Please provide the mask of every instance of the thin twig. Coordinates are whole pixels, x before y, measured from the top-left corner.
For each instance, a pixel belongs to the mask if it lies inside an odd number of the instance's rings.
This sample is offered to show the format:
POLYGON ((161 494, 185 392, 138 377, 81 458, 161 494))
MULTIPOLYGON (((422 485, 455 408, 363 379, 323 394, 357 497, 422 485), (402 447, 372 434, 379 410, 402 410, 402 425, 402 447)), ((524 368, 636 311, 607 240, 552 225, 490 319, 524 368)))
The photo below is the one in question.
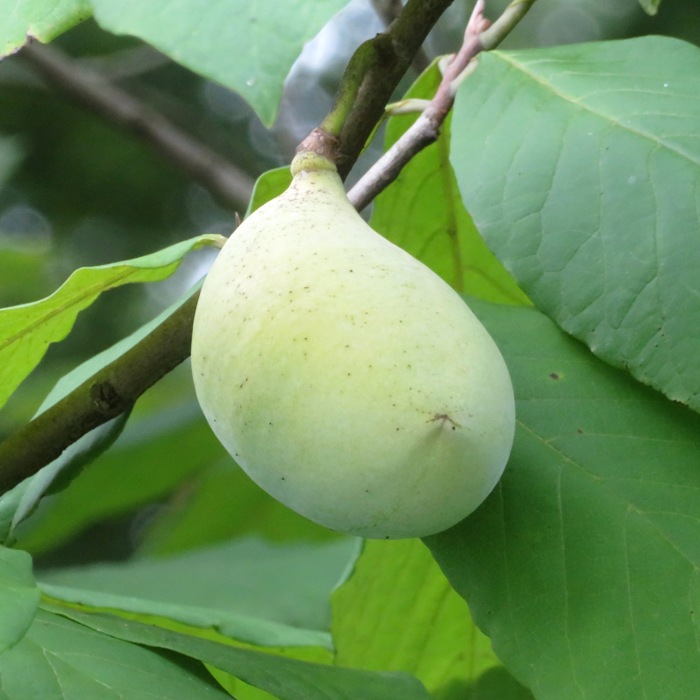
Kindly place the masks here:
POLYGON ((86 67, 54 47, 31 42, 22 49, 21 54, 43 77, 51 85, 111 123, 133 132, 155 148, 191 177, 199 182, 232 209, 245 209, 254 185, 253 178, 201 142, 177 127, 163 116, 128 93, 112 84, 99 73, 86 67))
POLYGON ((484 16, 484 0, 477 0, 465 32, 463 45, 447 66, 440 84, 434 97, 422 112, 414 123, 380 159, 373 165, 347 195, 356 209, 361 210, 366 206, 397 177, 403 167, 419 152, 438 138, 440 128, 453 105, 456 81, 475 66, 473 59, 483 50, 494 48, 513 29, 535 0, 514 0, 491 27, 484 16))

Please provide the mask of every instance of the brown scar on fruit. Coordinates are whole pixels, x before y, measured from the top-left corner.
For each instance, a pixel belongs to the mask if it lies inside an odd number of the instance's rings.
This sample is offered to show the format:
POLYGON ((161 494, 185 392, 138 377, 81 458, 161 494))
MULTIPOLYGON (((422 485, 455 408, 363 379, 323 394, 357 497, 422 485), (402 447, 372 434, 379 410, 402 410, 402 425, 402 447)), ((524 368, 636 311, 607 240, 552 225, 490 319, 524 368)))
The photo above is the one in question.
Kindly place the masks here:
POLYGON ((449 422, 452 426, 452 430, 454 430, 458 427, 461 427, 461 425, 452 419, 449 414, 443 413, 437 413, 431 418, 427 422, 441 421, 444 425, 444 423, 449 422))

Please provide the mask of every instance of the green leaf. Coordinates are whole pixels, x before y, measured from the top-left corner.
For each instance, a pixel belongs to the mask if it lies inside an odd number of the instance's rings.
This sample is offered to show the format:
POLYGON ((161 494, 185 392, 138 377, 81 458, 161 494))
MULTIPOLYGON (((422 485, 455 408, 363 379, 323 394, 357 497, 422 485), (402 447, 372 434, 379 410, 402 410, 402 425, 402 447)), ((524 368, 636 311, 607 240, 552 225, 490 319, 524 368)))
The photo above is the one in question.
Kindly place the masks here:
POLYGON ((102 292, 130 283, 159 281, 166 278, 175 271, 186 254, 205 245, 218 245, 222 239, 220 235, 206 234, 174 245, 146 256, 122 262, 93 267, 81 268, 72 273, 66 282, 50 296, 35 302, 0 310, 0 407, 43 357, 50 344, 62 340, 70 331, 79 312, 92 304, 102 292))
POLYGON ((500 483, 484 504, 457 527, 425 540, 452 584, 467 600, 476 623, 490 638, 497 654, 510 671, 541 700, 599 698, 684 700, 695 695, 700 684, 700 575, 700 416, 635 382, 627 374, 602 363, 535 309, 471 304, 496 340, 509 366, 516 393, 518 422, 513 453, 500 483))
POLYGON ((263 173, 256 181, 252 195, 250 199, 246 217, 261 206, 275 197, 283 193, 288 187, 292 180, 291 172, 289 166, 284 166, 263 173))
POLYGON ((76 567, 47 572, 39 576, 41 588, 52 597, 83 605, 168 618, 191 626, 210 627, 231 638, 271 646, 323 646, 330 649, 330 612, 328 598, 356 548, 355 540, 350 539, 318 544, 298 543, 281 545, 268 543, 259 538, 245 538, 174 556, 137 560, 133 562, 76 567))
POLYGON ((490 641, 473 626, 466 603, 452 588, 428 551, 418 539, 388 541, 367 541, 347 581, 335 591, 332 598, 333 614, 332 630, 337 664, 370 670, 402 670, 417 676, 437 700, 456 697, 467 697, 467 689, 483 672, 501 664, 491 650, 490 641))
POLYGON ((186 406, 178 405, 151 415, 141 416, 133 415, 118 442, 75 478, 69 488, 43 501, 42 508, 20 526, 16 533, 18 546, 37 554, 57 546, 86 528, 109 517, 126 514, 137 508, 169 494, 175 486, 225 454, 223 449, 211 433, 196 402, 188 402, 186 406))
MULTIPOLYGON (((375 673, 311 663, 250 649, 239 648, 107 615, 82 613, 65 608, 62 613, 98 631, 138 644, 176 651, 201 660, 221 670, 228 672, 250 684, 265 690, 281 700, 429 700, 429 696, 422 685, 415 679, 400 673, 375 673)), ((187 697, 181 693, 170 697, 187 697)))
POLYGON ((117 34, 130 34, 141 38, 186 67, 239 93, 247 100, 268 127, 274 122, 281 97, 284 81, 306 42, 315 36, 334 14, 345 6, 349 0, 284 0, 258 0, 252 3, 247 0, 211 0, 204 5, 198 0, 126 0, 116 3, 111 0, 92 0, 95 16, 102 27, 117 34))
MULTIPOLYGON (((373 228, 426 264, 457 290, 494 301, 519 304, 528 303, 527 299, 501 264, 487 248, 462 204, 449 160, 450 118, 442 126, 440 138, 410 161, 393 184, 376 198, 370 222, 373 228)), ((432 98, 441 79, 437 66, 433 64, 406 93, 406 99, 432 98)), ((416 116, 405 115, 390 118, 387 127, 385 149, 389 148, 415 122, 416 116)))
POLYGON ((628 369, 637 379, 700 411, 700 334, 690 331, 700 326, 700 248, 697 244, 700 166, 700 48, 669 38, 651 37, 632 40, 513 52, 490 52, 479 58, 479 66, 456 96, 451 157, 465 202, 482 234, 534 303, 607 362, 628 369))
POLYGON ((226 454, 185 482, 173 492, 166 507, 155 513, 143 531, 139 551, 141 555, 158 555, 171 554, 252 533, 259 534, 272 541, 314 541, 334 539, 340 535, 305 518, 274 499, 250 479, 226 454))
POLYGON ((91 16, 90 0, 0 0, 0 17, 4 18, 0 26, 0 58, 18 50, 31 38, 35 38, 45 43, 51 40, 68 29, 91 16))
MULTIPOLYGON (((32 622, 40 599, 40 592, 36 585, 32 572, 32 561, 30 556, 25 552, 0 547, 0 621, 0 660, 6 651, 21 640, 32 622)), ((4 679, 0 672, 0 677, 4 688, 4 679)))
MULTIPOLYGON (((24 483, 0 497, 0 524, 7 523, 8 527, 0 527, 0 535, 5 543, 13 536, 15 528, 33 512, 41 498, 48 493, 54 493, 66 487, 82 469, 110 447, 123 431, 130 414, 126 412, 87 433, 69 447, 56 459, 24 483)), ((37 415, 46 410, 93 376, 99 371, 116 360, 137 345, 193 296, 191 291, 167 309, 126 338, 84 362, 59 380, 37 410, 37 415)))
POLYGON ((191 700, 223 700, 231 697, 221 689, 196 661, 173 654, 166 654, 122 641, 111 635, 100 632, 40 608, 26 636, 11 649, 0 655, 0 677, 2 681, 2 697, 14 700, 64 700, 68 699, 111 700, 122 698, 133 700, 171 700, 176 697, 191 700))
POLYGON ((0 497, 0 511, 3 515, 0 522, 5 522, 10 510, 14 508, 6 528, 0 529, 0 537, 3 543, 10 544, 15 542, 14 534, 16 527, 33 513, 42 497, 65 487, 84 467, 110 447, 121 433, 129 417, 128 411, 89 432, 69 447, 55 460, 31 477, 0 497))
POLYGON ((656 15, 659 7, 661 3, 661 0, 639 0, 640 4, 644 10, 647 14, 652 15, 656 15))

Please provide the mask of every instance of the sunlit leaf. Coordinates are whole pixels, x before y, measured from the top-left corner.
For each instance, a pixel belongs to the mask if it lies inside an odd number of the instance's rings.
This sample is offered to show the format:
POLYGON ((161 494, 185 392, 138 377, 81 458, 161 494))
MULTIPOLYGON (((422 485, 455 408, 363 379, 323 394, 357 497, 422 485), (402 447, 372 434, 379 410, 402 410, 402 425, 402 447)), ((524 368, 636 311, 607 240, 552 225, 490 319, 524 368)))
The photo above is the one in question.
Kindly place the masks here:
POLYGON ((248 209, 246 216, 250 214, 264 204, 285 191, 291 182, 292 177, 289 167, 282 167, 268 171, 259 177, 255 184, 254 190, 250 200, 248 209))
POLYGON ((418 539, 388 541, 366 541, 349 579, 333 593, 333 639, 337 652, 336 657, 338 664, 371 670, 402 670, 416 675, 437 700, 469 696, 469 691, 484 672, 501 665, 491 649, 491 643, 473 624, 465 601, 455 592, 425 547, 418 539))
POLYGON ((0 407, 4 404, 9 396, 34 368, 44 355, 50 344, 62 340, 70 331, 79 312, 89 306, 105 291, 130 283, 159 281, 172 274, 187 253, 203 246, 220 244, 222 237, 217 235, 203 235, 174 245, 149 255, 126 261, 101 266, 81 268, 75 271, 62 286, 51 295, 41 300, 0 310, 0 407))
MULTIPOLYGON (((373 228, 423 262, 459 291, 468 293, 497 302, 516 303, 528 303, 527 299, 501 264, 487 248, 465 209, 449 161, 450 119, 441 128, 441 138, 411 160, 404 168, 396 181, 376 198, 370 222, 373 228)), ((434 65, 420 77, 407 94, 407 98, 432 98, 440 81, 440 73, 434 65)), ((386 148, 390 148, 415 120, 416 116, 404 115, 390 118, 387 127, 386 148)))

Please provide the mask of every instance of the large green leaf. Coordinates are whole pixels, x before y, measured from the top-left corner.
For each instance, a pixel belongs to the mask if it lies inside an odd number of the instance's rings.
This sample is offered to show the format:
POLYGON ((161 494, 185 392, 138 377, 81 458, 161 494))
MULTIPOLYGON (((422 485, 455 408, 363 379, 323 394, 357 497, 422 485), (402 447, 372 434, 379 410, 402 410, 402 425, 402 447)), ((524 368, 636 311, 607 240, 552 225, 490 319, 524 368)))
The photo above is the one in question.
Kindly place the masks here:
MULTIPOLYGON (((40 599, 40 592, 34 580, 32 573, 32 561, 30 556, 25 552, 0 547, 0 626, 0 659, 5 651, 21 640, 32 622, 40 599)), ((0 673, 0 687, 3 680, 0 673)))
MULTIPOLYGON (((221 670, 228 672, 254 686, 264 689, 280 700, 430 700, 425 688, 414 678, 400 673, 374 673, 301 661, 276 654, 270 654, 253 649, 239 648, 108 615, 82 613, 65 607, 62 613, 100 632, 138 644, 176 651, 201 660, 221 670)), ((182 693, 170 697, 189 697, 182 693)))
POLYGON ((483 236, 535 304, 605 360, 664 392, 669 397, 700 409, 700 305, 700 248, 698 244, 700 193, 700 48, 669 38, 653 37, 632 40, 513 52, 492 52, 481 57, 477 71, 464 83, 457 96, 453 122, 452 159, 465 203, 483 236))
POLYGON ((347 4, 348 0, 286 0, 282 3, 277 0, 210 0, 204 4, 199 0, 126 0, 116 3, 112 0, 91 0, 97 21, 106 29, 114 33, 135 35, 153 45, 181 64, 241 94, 252 106, 266 125, 272 125, 282 95, 283 83, 306 42, 315 36, 334 14, 347 4))
POLYGON ((127 563, 87 566, 51 571, 39 575, 40 586, 53 597, 84 605, 166 617, 190 625, 215 628, 225 635, 253 643, 272 645, 310 645, 329 646, 330 607, 327 599, 357 547, 352 539, 319 544, 297 543, 283 545, 268 543, 259 538, 245 538, 174 556, 139 560, 127 563))
POLYGON ((223 700, 230 697, 213 680, 198 662, 175 654, 166 654, 122 641, 110 635, 97 631, 40 608, 26 636, 11 649, 0 655, 0 686, 3 700, 111 700, 124 697, 133 700, 171 700, 176 697, 191 700, 223 700))
POLYGON ((76 24, 91 16, 90 0, 0 0, 0 50, 0 58, 18 50, 32 37, 44 42, 49 41, 76 24))
POLYGON ((591 700, 600 698, 685 700, 696 695, 700 677, 700 417, 596 359, 586 348, 565 335, 551 320, 531 308, 489 307, 474 303, 474 307, 502 349, 513 378, 517 403, 517 431, 512 455, 501 482, 483 506, 455 528, 425 540, 453 585, 468 601, 474 620, 492 640, 494 649, 509 670, 541 700, 591 700))
POLYGON ((470 690, 485 671, 501 665, 491 649, 490 641, 473 625, 465 601, 454 591, 428 551, 418 539, 388 541, 366 541, 349 579, 333 593, 333 623, 332 628, 337 664, 372 670, 402 670, 416 675, 437 700, 470 697, 470 690))
POLYGON ((79 312, 92 304, 102 292, 130 283, 159 281, 169 276, 176 270, 184 256, 189 252, 205 245, 220 245, 222 236, 206 234, 174 245, 149 255, 126 261, 94 267, 81 268, 72 273, 65 283, 50 296, 36 302, 0 309, 0 407, 43 357, 50 344, 62 340, 70 331, 79 312))
MULTIPOLYGON (((487 248, 462 204, 449 160, 450 119, 443 126, 438 141, 422 151, 405 166, 396 181, 376 198, 370 222, 373 228, 426 264, 458 290, 498 302, 527 303, 527 299, 501 264, 487 248)), ((406 95, 407 99, 432 99, 441 78, 435 64, 419 78, 406 95)), ((387 150, 408 129, 417 117, 404 115, 391 118, 387 126, 386 141, 387 150)))

